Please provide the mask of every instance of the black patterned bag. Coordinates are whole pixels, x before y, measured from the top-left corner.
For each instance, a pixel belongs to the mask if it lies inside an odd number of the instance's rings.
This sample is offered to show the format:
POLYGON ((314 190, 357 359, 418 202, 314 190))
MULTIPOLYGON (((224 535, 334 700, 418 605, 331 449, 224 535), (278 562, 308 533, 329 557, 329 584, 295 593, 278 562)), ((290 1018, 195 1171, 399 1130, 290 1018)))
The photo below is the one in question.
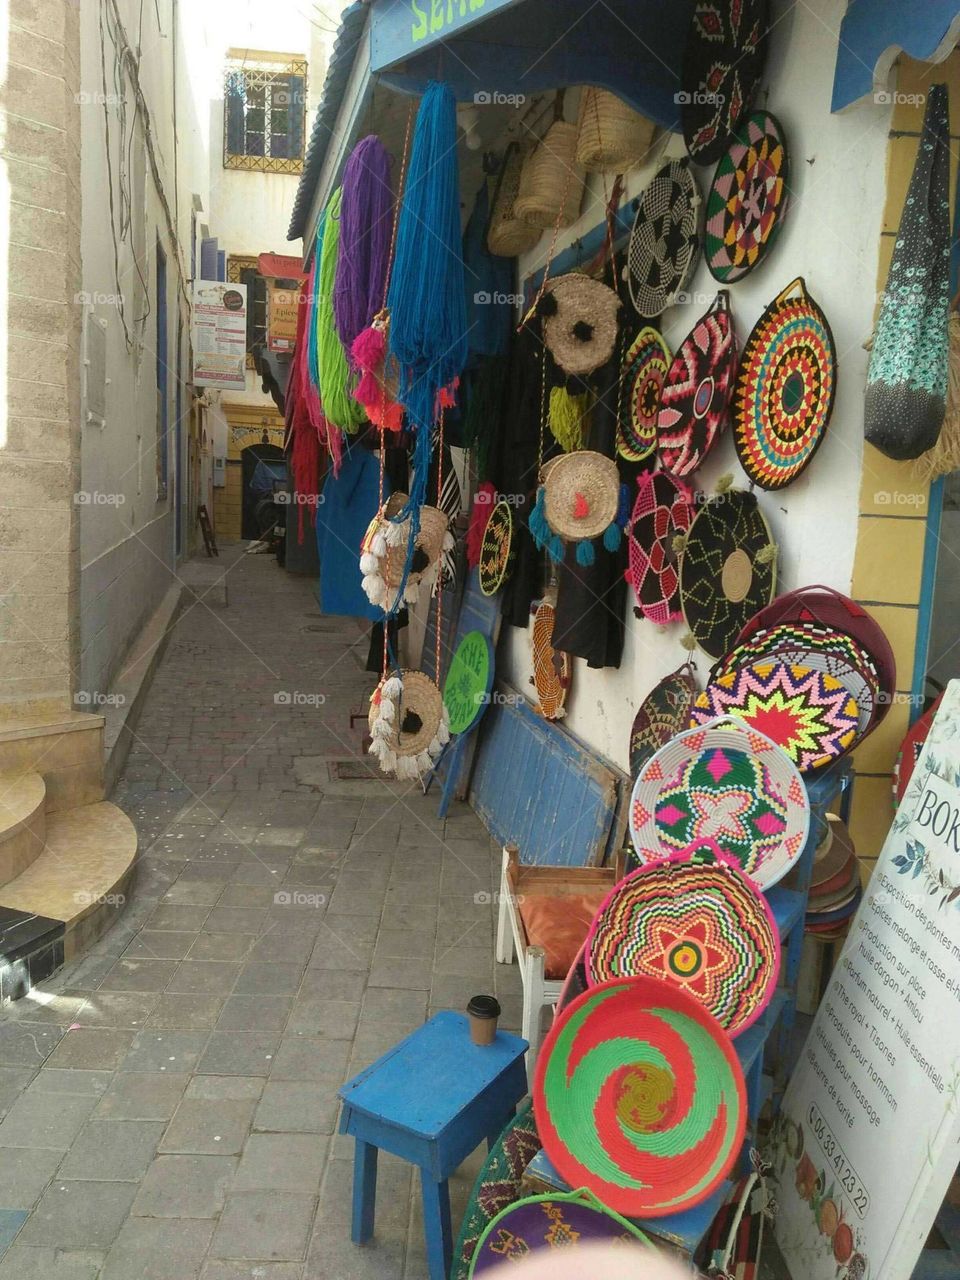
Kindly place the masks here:
POLYGON ((865 402, 865 431, 867 441, 896 461, 917 458, 936 443, 943 425, 948 374, 950 281, 949 143, 947 85, 932 85, 928 97, 919 149, 905 203, 875 335, 868 374, 865 402))

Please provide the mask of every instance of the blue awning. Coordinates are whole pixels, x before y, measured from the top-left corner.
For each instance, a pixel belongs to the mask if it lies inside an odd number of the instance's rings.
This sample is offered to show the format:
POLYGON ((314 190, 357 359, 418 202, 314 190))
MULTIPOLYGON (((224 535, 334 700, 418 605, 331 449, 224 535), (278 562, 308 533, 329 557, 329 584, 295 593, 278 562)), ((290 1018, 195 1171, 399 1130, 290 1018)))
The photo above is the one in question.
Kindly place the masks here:
POLYGON ((947 56, 953 48, 960 33, 960 0, 851 0, 841 26, 834 84, 832 109, 838 111, 869 95, 885 89, 890 69, 899 54, 904 53, 917 61, 936 62, 947 56))
POLYGON ((664 128, 678 128, 680 112, 675 98, 680 88, 680 71, 694 0, 606 0, 601 4, 585 6, 581 0, 371 0, 371 71, 386 85, 407 92, 421 92, 430 79, 446 80, 459 101, 492 101, 498 95, 531 95, 550 89, 589 84, 607 88, 664 128))

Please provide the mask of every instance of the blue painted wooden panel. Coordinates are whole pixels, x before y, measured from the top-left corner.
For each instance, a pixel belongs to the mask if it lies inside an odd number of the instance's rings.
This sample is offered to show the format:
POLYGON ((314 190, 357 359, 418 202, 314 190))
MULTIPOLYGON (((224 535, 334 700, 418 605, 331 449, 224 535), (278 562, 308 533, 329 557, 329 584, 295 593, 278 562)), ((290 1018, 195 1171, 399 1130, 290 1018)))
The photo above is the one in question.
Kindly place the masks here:
POLYGON ((556 724, 545 721, 522 696, 503 684, 496 687, 500 696, 482 721, 470 801, 497 842, 517 844, 524 864, 578 866, 602 864, 617 806, 618 790, 616 775, 556 724))
POLYGON ((525 99, 558 86, 591 84, 608 88, 662 127, 673 129, 679 127, 679 76, 694 0, 609 0, 590 9, 587 22, 582 0, 487 0, 484 9, 460 16, 461 0, 417 0, 417 9, 442 11, 445 28, 416 42, 412 41, 411 0, 373 0, 371 26, 372 66, 381 81, 404 92, 420 93, 430 79, 444 79, 459 101, 494 102, 501 93, 525 99))
POLYGON ((882 86, 897 55, 901 51, 920 61, 931 61, 951 49, 960 31, 960 0, 851 0, 841 24, 833 91, 832 110, 838 111, 874 92, 875 85, 882 86))

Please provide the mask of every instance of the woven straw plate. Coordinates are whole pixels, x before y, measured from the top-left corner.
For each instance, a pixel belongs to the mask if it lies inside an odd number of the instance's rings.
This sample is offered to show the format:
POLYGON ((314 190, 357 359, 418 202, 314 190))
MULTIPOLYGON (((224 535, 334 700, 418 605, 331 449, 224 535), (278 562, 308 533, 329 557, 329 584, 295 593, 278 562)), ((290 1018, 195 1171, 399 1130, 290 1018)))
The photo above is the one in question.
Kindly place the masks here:
POLYGON ((686 666, 665 677, 649 693, 638 710, 632 726, 630 738, 630 774, 634 779, 648 759, 678 733, 683 731, 689 723, 690 714, 697 692, 691 668, 686 666))
POLYGON ((703 839, 713 840, 764 891, 785 876, 803 852, 809 829, 810 809, 806 790, 794 764, 776 743, 732 717, 722 717, 704 726, 681 733, 659 750, 640 770, 633 789, 630 813, 630 830, 635 850, 642 864, 682 850, 703 839))
POLYGON ((621 390, 617 437, 617 453, 628 462, 642 462, 655 451, 657 442, 657 425, 663 385, 673 357, 657 329, 647 326, 642 328, 625 354, 621 369, 621 390))
POLYGON ((682 159, 672 161, 659 170, 642 194, 628 245, 625 273, 633 306, 642 319, 656 319, 674 302, 694 272, 700 252, 700 232, 701 194, 689 163, 682 159))
POLYGON ((493 597, 504 584, 508 575, 513 542, 514 525, 512 507, 507 501, 502 500, 493 507, 486 525, 482 541, 479 565, 479 583, 482 594, 493 597))
POLYGON ((622 305, 617 294, 606 285, 583 274, 571 273, 554 279, 548 285, 539 305, 539 312, 543 319, 543 341, 554 360, 564 373, 580 377, 588 375, 609 361, 616 346, 622 305))
POLYGON ((738 350, 726 291, 721 291, 710 308, 697 322, 676 353, 664 380, 657 423, 658 450, 663 469, 678 477, 687 476, 699 467, 728 423, 728 409, 736 378, 738 350))
POLYGON ((569 655, 554 649, 552 640, 555 623, 555 609, 552 602, 544 600, 537 609, 534 618, 532 642, 534 681, 539 704, 538 709, 545 719, 554 720, 563 717, 572 673, 572 661, 569 655))
POLYGON ((769 0, 726 0, 720 4, 712 0, 698 0, 694 7, 684 53, 682 75, 682 126, 689 156, 699 164, 713 164, 719 160, 746 112, 750 110, 764 69, 769 21, 769 0))
POLYGON ((780 943, 778 928, 766 900, 734 864, 724 860, 702 861, 687 852, 646 864, 619 882, 601 905, 587 938, 587 977, 591 984, 642 975, 673 983, 694 996, 734 1037, 754 1023, 769 1003, 779 979, 780 943))
POLYGON ((728 284, 742 279, 761 263, 777 237, 788 203, 788 157, 783 130, 778 120, 768 111, 756 111, 744 120, 718 164, 707 200, 704 254, 710 273, 721 283, 728 284))
POLYGON ((767 661, 736 669, 710 682, 695 702, 691 718, 698 724, 704 724, 721 715, 732 715, 776 742, 803 773, 825 766, 849 749, 856 739, 859 722, 858 708, 849 691, 834 677, 811 668, 779 661, 767 661))
POLYGON ((730 1039, 716 1020, 691 996, 664 981, 635 978, 596 986, 571 1003, 556 1020, 538 1057, 533 1091, 535 1116, 545 1152, 562 1178, 571 1186, 589 1188, 608 1208, 632 1217, 654 1217, 681 1212, 708 1197, 730 1170, 741 1150, 746 1122, 746 1093, 742 1070, 730 1039))
POLYGON ((641 614, 660 626, 683 618, 679 594, 679 554, 674 545, 675 539, 684 537, 693 521, 696 510, 692 491, 681 481, 675 480, 665 472, 647 473, 638 476, 638 493, 631 516, 628 535, 629 568, 626 575, 635 592, 641 614))
POLYGON ((562 538, 569 541, 588 540, 599 536, 617 517, 620 499, 620 477, 614 460, 592 450, 580 450, 550 459, 543 467, 544 501, 545 515, 550 528, 562 538))

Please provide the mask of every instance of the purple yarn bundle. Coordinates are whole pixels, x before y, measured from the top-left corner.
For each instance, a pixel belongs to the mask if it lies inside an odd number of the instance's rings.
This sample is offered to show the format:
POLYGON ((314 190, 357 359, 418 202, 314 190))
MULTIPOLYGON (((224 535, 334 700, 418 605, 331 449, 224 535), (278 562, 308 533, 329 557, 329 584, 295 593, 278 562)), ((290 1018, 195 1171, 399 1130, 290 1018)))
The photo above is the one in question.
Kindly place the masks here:
POLYGON ((355 339, 371 322, 383 305, 392 223, 393 200, 390 182, 390 156, 377 136, 369 135, 357 144, 346 163, 343 176, 339 252, 333 292, 333 307, 336 330, 345 350, 348 354, 355 339))

